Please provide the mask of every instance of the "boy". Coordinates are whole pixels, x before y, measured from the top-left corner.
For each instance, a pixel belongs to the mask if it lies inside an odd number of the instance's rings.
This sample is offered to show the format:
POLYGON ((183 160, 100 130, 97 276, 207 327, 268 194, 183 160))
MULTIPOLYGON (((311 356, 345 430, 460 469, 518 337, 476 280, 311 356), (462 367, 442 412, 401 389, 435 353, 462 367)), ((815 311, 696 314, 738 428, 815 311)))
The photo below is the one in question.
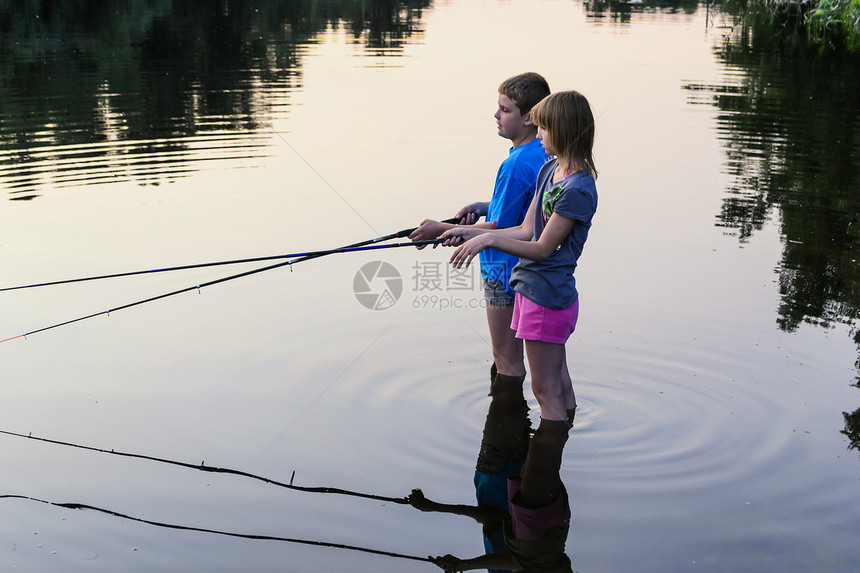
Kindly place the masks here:
MULTIPOLYGON (((473 203, 460 209, 456 215, 461 224, 474 225, 478 218, 485 217, 485 222, 476 224, 480 227, 495 228, 513 227, 521 224, 534 194, 537 173, 547 158, 540 141, 536 139, 537 127, 531 120, 530 109, 550 93, 548 83, 540 74, 529 72, 508 78, 498 88, 498 108, 494 115, 500 136, 510 140, 512 145, 508 156, 499 167, 491 201, 473 203)), ((513 311, 514 293, 509 284, 511 271, 519 259, 494 249, 488 249, 480 253, 481 272, 487 305, 486 310, 491 339, 494 362, 491 372, 491 382, 498 374, 524 380, 525 372, 522 341, 515 337, 511 325, 513 311)), ((433 239, 456 225, 426 219, 410 236, 413 241, 433 239)))

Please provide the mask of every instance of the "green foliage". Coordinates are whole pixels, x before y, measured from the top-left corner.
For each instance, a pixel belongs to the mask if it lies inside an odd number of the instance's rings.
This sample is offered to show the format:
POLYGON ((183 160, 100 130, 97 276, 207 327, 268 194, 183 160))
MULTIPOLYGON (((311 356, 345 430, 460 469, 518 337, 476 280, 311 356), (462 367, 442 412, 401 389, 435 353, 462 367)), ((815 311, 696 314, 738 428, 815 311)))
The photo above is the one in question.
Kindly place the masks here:
POLYGON ((775 27, 800 34, 821 52, 855 51, 860 45, 860 0, 737 0, 726 2, 729 13, 738 13, 738 9, 749 17, 765 21, 775 27))
POLYGON ((841 42, 850 51, 854 51, 860 43, 860 0, 819 0, 806 15, 806 23, 810 39, 825 48, 831 45, 838 48, 841 42))
MULTIPOLYGON (((826 328, 846 327, 860 351, 860 265, 856 264, 860 241, 860 131, 860 54, 829 48, 826 55, 819 54, 819 45, 809 40, 803 14, 770 11, 766 14, 734 3, 738 20, 730 35, 716 49, 718 56, 732 72, 723 84, 715 86, 692 84, 688 87, 698 101, 713 103, 719 109, 720 140, 726 152, 726 169, 731 178, 717 224, 730 230, 744 243, 768 222, 777 220, 783 240, 782 258, 777 268, 780 297, 778 326, 788 332, 796 331, 804 322, 826 328)), ((860 358, 856 365, 860 381, 860 358)))

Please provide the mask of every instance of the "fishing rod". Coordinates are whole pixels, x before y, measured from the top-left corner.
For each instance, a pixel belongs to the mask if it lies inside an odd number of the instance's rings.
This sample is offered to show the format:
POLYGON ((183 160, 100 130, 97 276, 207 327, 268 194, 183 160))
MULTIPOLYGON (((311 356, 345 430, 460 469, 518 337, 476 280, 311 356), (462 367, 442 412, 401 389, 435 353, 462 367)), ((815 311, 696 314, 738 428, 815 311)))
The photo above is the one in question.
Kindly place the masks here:
POLYGON ((140 459, 213 473, 229 474, 256 480, 278 487, 312 493, 327 493, 351 496, 380 501, 401 504, 408 504, 408 499, 404 497, 398 498, 388 497, 329 487, 312 487, 293 485, 294 471, 289 484, 240 470, 213 466, 208 466, 203 462, 196 464, 134 453, 123 452, 78 444, 18 433, 10 431, 0 430, 0 434, 15 437, 30 439, 52 444, 123 457, 140 459))
POLYGON ((255 534, 247 534, 182 525, 155 521, 120 513, 115 511, 81 503, 61 503, 18 494, 0 495, 0 499, 18 499, 37 502, 66 509, 81 510, 89 510, 103 513, 115 517, 159 527, 177 530, 197 532, 254 540, 277 541, 357 551, 376 555, 420 561, 431 561, 430 557, 422 557, 351 545, 305 539, 255 534))
MULTIPOLYGON (((226 260, 169 267, 157 268, 84 277, 21 285, 9 287, 0 287, 0 292, 91 281, 182 270, 188 270, 219 266, 295 258, 300 257, 302 261, 338 252, 343 252, 347 249, 354 249, 397 238, 407 237, 418 228, 410 228, 386 235, 348 245, 339 249, 302 253, 285 254, 226 260)), ((459 219, 451 218, 441 222, 455 224, 459 219)), ((412 244, 421 245, 421 241, 417 241, 412 244)), ((300 261, 296 260, 293 264, 300 261)))
POLYGON ((6 342, 20 338, 26 338, 31 335, 82 321, 99 316, 126 309, 187 292, 200 289, 244 277, 285 266, 290 266, 301 261, 336 253, 341 253, 383 249, 405 247, 415 247, 420 245, 439 244, 444 241, 440 239, 378 245, 350 246, 327 250, 293 254, 288 257, 299 257, 294 259, 213 280, 133 302, 106 310, 79 317, 0 340, 0 343, 6 342))

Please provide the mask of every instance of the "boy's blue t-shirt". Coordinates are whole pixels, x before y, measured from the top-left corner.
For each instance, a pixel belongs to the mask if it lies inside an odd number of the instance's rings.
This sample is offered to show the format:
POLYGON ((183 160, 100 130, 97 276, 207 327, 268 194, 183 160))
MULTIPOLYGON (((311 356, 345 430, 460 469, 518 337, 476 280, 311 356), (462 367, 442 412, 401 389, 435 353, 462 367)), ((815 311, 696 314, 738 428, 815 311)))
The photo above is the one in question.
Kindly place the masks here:
POLYGON ((574 275, 574 271, 588 235, 597 206, 597 192, 595 182, 592 176, 582 171, 573 174, 556 185, 551 182, 557 162, 554 158, 539 173, 537 181, 537 202, 534 217, 534 241, 538 240, 552 214, 556 213, 575 221, 572 231, 552 254, 540 261, 521 259, 512 273, 511 284, 514 289, 536 304, 552 309, 564 309, 571 305, 578 297, 574 275))
MULTIPOLYGON (((537 175, 547 158, 539 139, 535 139, 527 143, 510 149, 509 156, 501 163, 497 175, 493 195, 489 204, 486 220, 498 228, 514 227, 522 223, 534 194, 537 175)), ((479 254, 482 278, 495 280, 504 285, 505 291, 510 297, 515 293, 509 285, 511 272, 519 258, 494 249, 486 249, 479 254)))

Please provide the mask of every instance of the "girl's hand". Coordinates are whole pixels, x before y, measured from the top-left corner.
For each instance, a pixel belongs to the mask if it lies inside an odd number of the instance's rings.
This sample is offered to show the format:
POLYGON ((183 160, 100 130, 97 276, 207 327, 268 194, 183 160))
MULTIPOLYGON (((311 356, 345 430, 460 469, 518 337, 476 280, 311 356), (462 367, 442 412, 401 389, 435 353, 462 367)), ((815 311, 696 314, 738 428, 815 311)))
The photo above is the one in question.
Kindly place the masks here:
POLYGON ((486 231, 481 229, 477 229, 473 227, 453 227, 442 233, 438 238, 444 240, 443 246, 457 246, 474 237, 486 231))
POLYGON ((435 507, 435 503, 425 497, 421 489, 415 488, 407 498, 410 505, 415 508, 422 511, 432 511, 435 507))
POLYGON ((457 248, 450 259, 450 263, 456 268, 468 267, 473 259, 482 251, 489 247, 492 239, 491 234, 485 233, 476 236, 468 240, 457 248))
MULTIPOLYGON (((429 219, 425 219, 408 237, 414 242, 419 241, 436 239, 443 231, 442 224, 437 221, 429 219)), ((417 249, 422 249, 427 245, 417 245, 417 249)), ((433 245, 434 249, 437 245, 433 245)))

